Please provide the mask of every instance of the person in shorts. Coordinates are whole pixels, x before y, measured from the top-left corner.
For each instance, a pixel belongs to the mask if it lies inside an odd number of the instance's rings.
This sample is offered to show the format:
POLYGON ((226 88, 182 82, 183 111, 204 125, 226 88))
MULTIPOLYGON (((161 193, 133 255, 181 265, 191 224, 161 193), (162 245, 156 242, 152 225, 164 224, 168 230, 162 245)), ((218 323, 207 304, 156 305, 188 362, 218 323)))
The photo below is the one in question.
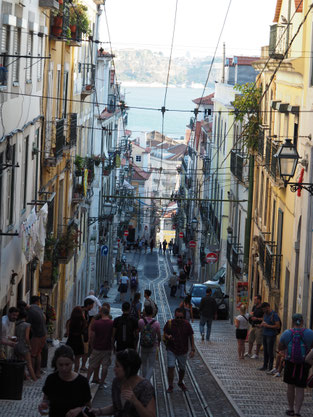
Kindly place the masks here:
POLYGON ((46 341, 46 336, 47 332, 46 327, 46 318, 40 306, 40 296, 33 295, 30 299, 30 306, 28 312, 27 318, 27 322, 31 324, 31 330, 30 328, 31 336, 30 343, 31 347, 31 351, 32 363, 35 374, 37 378, 41 378, 41 353, 45 345, 46 341))
POLYGON ((263 328, 260 326, 263 321, 264 310, 261 307, 262 302, 262 298, 259 294, 254 297, 254 305, 251 312, 249 320, 252 327, 250 331, 248 340, 249 344, 248 352, 244 353, 246 357, 250 357, 252 359, 258 359, 259 355, 259 352, 263 342, 263 328), (253 346, 254 342, 256 345, 255 354, 252 354, 253 346))
POLYGON ((244 359, 245 347, 245 342, 247 335, 249 324, 249 313, 246 312, 246 307, 243 303, 240 307, 240 314, 235 318, 236 336, 237 341, 238 345, 238 355, 239 359, 244 359))
POLYGON ((164 340, 166 344, 167 353, 168 381, 169 385, 166 393, 173 393, 173 386, 175 366, 176 362, 178 363, 179 371, 179 378, 178 385, 182 391, 188 391, 183 381, 185 371, 187 356, 190 343, 191 349, 189 357, 193 358, 195 351, 194 338, 193 334, 194 334, 193 330, 189 322, 184 319, 184 310, 178 307, 175 311, 174 319, 170 320, 165 324, 164 331, 164 340))
POLYGON ((100 307, 100 313, 101 317, 99 320, 95 320, 91 325, 90 330, 90 342, 92 350, 89 360, 89 366, 87 376, 88 381, 94 371, 98 369, 101 364, 102 366, 99 389, 103 388, 105 385, 105 379, 107 375, 108 369, 111 363, 112 346, 112 342, 113 322, 110 318, 110 310, 105 307, 100 307))
POLYGON ((299 332, 302 343, 308 352, 313 346, 313 331, 303 327, 304 322, 302 314, 296 314, 292 315, 292 322, 293 328, 285 331, 282 334, 279 342, 278 349, 280 351, 287 350, 285 361, 284 377, 283 379, 287 386, 287 397, 289 408, 286 412, 287 415, 294 416, 300 416, 300 411, 304 398, 304 390, 306 387, 310 368, 310 364, 306 363, 304 357, 302 362, 296 361, 293 352, 297 350, 293 341, 299 332))

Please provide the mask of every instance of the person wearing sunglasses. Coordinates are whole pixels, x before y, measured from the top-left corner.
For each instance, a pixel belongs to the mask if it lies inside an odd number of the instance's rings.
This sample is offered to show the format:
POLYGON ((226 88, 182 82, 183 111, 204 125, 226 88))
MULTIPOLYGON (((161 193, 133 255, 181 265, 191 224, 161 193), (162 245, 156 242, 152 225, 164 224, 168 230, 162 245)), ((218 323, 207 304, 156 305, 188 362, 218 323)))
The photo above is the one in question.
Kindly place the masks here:
POLYGON ((191 350, 189 355, 191 359, 194 356, 195 350, 193 330, 189 322, 184 317, 184 310, 178 307, 175 311, 174 319, 168 321, 164 328, 164 340, 166 345, 167 353, 168 375, 168 385, 167 393, 173 393, 173 386, 175 366, 176 362, 177 362, 179 370, 179 378, 178 385, 182 391, 187 391, 187 388, 184 383, 183 380, 185 374, 185 370, 188 351, 190 344, 191 350))

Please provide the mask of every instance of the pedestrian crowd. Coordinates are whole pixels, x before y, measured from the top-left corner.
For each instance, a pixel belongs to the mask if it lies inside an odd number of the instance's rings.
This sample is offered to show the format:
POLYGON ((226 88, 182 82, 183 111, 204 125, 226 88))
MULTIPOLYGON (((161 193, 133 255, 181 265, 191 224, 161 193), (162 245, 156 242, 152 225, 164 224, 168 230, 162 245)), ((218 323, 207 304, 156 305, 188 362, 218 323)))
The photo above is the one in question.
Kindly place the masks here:
POLYGON ((304 327, 304 320, 302 314, 294 314, 292 317, 292 328, 284 331, 277 341, 278 337, 281 332, 282 324, 279 315, 273 310, 268 302, 262 302, 261 295, 254 296, 254 304, 251 312, 247 314, 246 307, 243 303, 240 307, 240 314, 235 318, 236 336, 238 344, 238 356, 240 361, 246 358, 257 359, 263 346, 263 364, 257 370, 265 372, 270 376, 279 377, 283 374, 283 380, 287 385, 287 398, 289 407, 286 411, 286 415, 293 416, 301 416, 300 412, 304 397, 304 391, 309 383, 313 388, 313 380, 309 376, 310 367, 313 363, 313 331, 304 327), (245 353, 245 341, 248 340, 248 351, 245 353), (252 351, 255 344, 255 352, 252 351), (274 365, 275 356, 276 352, 276 361, 274 365))
POLYGON ((75 306, 66 324, 66 342, 56 349, 52 363, 55 371, 47 377, 43 387, 43 396, 38 408, 40 414, 52 417, 79 417, 109 415, 129 417, 152 417, 156 415, 155 393, 151 381, 160 344, 163 340, 167 353, 168 375, 168 393, 173 392, 174 369, 176 361, 179 367, 178 386, 183 391, 188 390, 183 382, 188 352, 191 348, 189 355, 193 357, 195 351, 192 327, 186 318, 186 310, 191 320, 190 300, 184 299, 182 307, 175 310, 175 316, 164 325, 163 334, 157 318, 158 306, 151 296, 151 292, 148 288, 144 292, 144 303, 140 302, 140 293, 136 292, 131 303, 126 301, 122 303, 122 314, 113 319, 110 313, 110 303, 101 303, 92 290, 86 298, 82 306, 75 306), (111 388, 111 405, 101 408, 92 408, 90 384, 97 383, 100 390, 107 387, 106 377, 114 356, 115 356, 114 377, 111 388), (141 369, 141 376, 137 375, 141 369))

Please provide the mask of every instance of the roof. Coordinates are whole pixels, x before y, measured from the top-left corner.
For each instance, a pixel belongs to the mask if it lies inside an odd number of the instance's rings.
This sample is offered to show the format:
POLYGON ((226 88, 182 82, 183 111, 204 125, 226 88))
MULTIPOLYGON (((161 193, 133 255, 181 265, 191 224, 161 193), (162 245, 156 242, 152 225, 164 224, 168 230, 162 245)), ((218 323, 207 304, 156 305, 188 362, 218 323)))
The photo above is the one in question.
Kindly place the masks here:
POLYGON ((133 172, 132 176, 132 180, 144 180, 144 181, 148 180, 151 174, 150 172, 147 172, 143 170, 135 164, 132 164, 133 172))
POLYGON ((112 117, 116 114, 120 112, 120 109, 118 108, 114 111, 116 112, 109 112, 106 107, 101 113, 99 117, 99 119, 104 120, 108 119, 112 117))
POLYGON ((214 92, 209 95, 204 97, 203 96, 201 101, 201 97, 193 100, 194 103, 196 104, 207 105, 214 105, 213 99, 215 94, 214 92))
MULTIPOLYGON (((279 20, 280 15, 281 11, 282 3, 283 0, 277 0, 275 12, 274 18, 273 22, 277 23, 279 20)), ((298 13, 302 13, 303 11, 303 0, 294 0, 295 4, 296 12, 298 13)))

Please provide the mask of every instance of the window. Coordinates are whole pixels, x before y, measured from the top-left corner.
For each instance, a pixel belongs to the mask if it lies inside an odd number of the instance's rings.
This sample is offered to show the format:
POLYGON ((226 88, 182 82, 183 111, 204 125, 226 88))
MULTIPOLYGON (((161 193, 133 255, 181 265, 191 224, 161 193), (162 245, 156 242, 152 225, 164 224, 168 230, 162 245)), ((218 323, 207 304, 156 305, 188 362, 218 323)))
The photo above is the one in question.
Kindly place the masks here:
POLYGON ((9 52, 10 40, 10 28, 7 24, 2 26, 1 35, 1 42, 0 49, 1 47, 0 64, 0 86, 7 86, 8 72, 7 66, 8 62, 8 58, 7 57, 2 55, 3 54, 8 54, 9 52))
POLYGON ((32 78, 33 54, 33 38, 34 40, 33 32, 28 32, 27 37, 27 44, 26 55, 27 55, 31 58, 27 58, 26 61, 26 83, 30 83, 32 82, 32 78))
POLYGON ((62 117, 65 118, 66 118, 67 112, 67 103, 68 85, 68 72, 64 72, 63 83, 63 98, 62 105, 63 103, 62 112, 62 117))
MULTIPOLYGON (((1 196, 2 198, 3 185, 2 180, 3 174, 3 170, 0 170, 0 230, 2 230, 2 201, 1 196)), ((3 164, 4 162, 4 152, 0 153, 0 168, 2 163, 3 164)))
POLYGON ((41 36, 39 37, 38 38, 38 53, 39 61, 37 64, 37 79, 40 80, 42 79, 43 60, 43 37, 41 36))
POLYGON ((57 93, 56 110, 56 117, 59 118, 60 111, 60 107, 61 91, 61 71, 59 68, 57 71, 57 93))
POLYGON ((264 199, 264 226, 266 226, 267 222, 268 199, 270 194, 269 191, 269 181, 267 177, 266 182, 265 192, 264 199))
POLYGON ((136 162, 141 162, 141 156, 140 155, 136 155, 136 162))
POLYGON ((27 197, 27 191, 28 171, 28 161, 29 141, 29 136, 27 136, 24 140, 24 144, 23 149, 24 147, 23 154, 23 183, 22 190, 23 196, 22 200, 23 204, 21 208, 26 209, 27 197))
POLYGON ((262 220, 263 210, 263 202, 264 184, 264 175, 262 171, 261 173, 261 179, 260 190, 259 207, 259 215, 262 220))
POLYGON ((17 58, 13 58, 12 69, 13 77, 12 81, 14 85, 18 84, 19 80, 20 63, 20 59, 22 59, 18 57, 21 55, 21 29, 19 28, 15 28, 14 33, 14 35, 13 54, 17 56, 17 58))
MULTIPOLYGON (((8 192, 7 201, 7 220, 9 225, 13 224, 14 217, 14 213, 15 191, 15 169, 16 168, 12 167, 7 170, 7 194, 8 192)), ((13 145, 12 148, 12 158, 11 162, 14 167, 15 163, 15 145, 13 145)))

